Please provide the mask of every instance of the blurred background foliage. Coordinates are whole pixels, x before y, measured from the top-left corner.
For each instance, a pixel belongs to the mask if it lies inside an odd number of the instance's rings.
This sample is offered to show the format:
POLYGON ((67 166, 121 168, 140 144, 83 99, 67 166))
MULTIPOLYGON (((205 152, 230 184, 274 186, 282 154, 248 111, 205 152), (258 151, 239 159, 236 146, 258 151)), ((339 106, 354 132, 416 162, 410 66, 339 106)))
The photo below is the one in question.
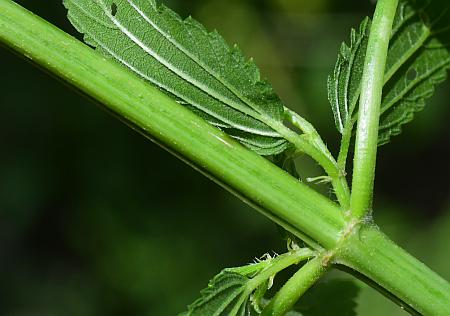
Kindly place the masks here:
MULTIPOLYGON (((184 164, 124 125, 69 88, 5 50, 0 49, 0 314, 9 316, 28 315, 84 315, 175 315, 196 298, 209 279, 223 268, 245 264, 267 252, 283 252, 285 247, 275 225, 184 164)), ((369 1, 295 0, 172 0, 165 2, 183 16, 192 15, 211 29, 217 28, 230 43, 238 43, 247 56, 253 56, 285 102, 314 123, 335 153, 339 142, 326 95, 326 79, 334 64, 341 41, 348 39, 350 27, 358 25, 363 16, 373 12, 373 3, 369 1)), ((448 81, 437 92, 436 96, 399 137, 380 150, 376 187, 376 220, 388 234, 446 278, 450 280, 450 252, 449 145, 450 91, 448 81)), ((406 315, 379 293, 358 282, 360 290, 356 300, 358 315, 406 315)), ((21 0, 17 2, 79 38, 67 21, 61 1, 21 0)), ((320 175, 320 169, 306 158, 297 162, 300 174, 320 175)), ((344 273, 334 272, 330 278, 349 279, 344 273)), ((340 293, 327 293, 337 299, 340 293)))

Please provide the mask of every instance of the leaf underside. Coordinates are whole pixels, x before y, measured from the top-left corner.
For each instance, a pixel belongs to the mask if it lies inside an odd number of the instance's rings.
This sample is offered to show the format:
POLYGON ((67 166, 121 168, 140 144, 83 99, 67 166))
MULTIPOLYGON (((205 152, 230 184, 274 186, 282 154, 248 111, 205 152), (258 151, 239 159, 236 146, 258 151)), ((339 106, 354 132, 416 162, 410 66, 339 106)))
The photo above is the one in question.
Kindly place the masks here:
POLYGON ((68 17, 77 30, 85 35, 85 41, 105 56, 115 59, 140 76, 167 93, 180 103, 184 105, 249 148, 263 155, 277 154, 285 150, 289 144, 271 127, 283 121, 283 107, 282 103, 269 84, 261 79, 259 71, 252 60, 246 60, 237 47, 230 48, 217 32, 209 32, 199 23, 190 17, 184 20, 165 6, 157 4, 155 0, 64 0, 64 4, 68 10, 68 17))
POLYGON ((217 275, 209 282, 208 287, 201 291, 201 297, 188 307, 188 311, 178 316, 203 316, 207 315, 222 316, 254 316, 259 315, 251 301, 251 293, 247 293, 247 285, 251 278, 261 270, 258 264, 254 264, 243 267, 226 269, 217 275))
MULTIPOLYGON (((415 113, 424 108, 426 99, 434 94, 435 86, 447 79, 447 73, 450 68, 450 32, 448 3, 444 6, 438 1, 416 0, 418 1, 401 1, 394 22, 392 35, 387 60, 381 109, 379 133, 379 146, 388 143, 391 137, 400 134, 402 126, 412 120, 415 113), (433 11, 440 6, 441 12, 433 11)), ((334 72, 328 77, 328 94, 334 115, 337 128, 343 134, 353 129, 358 115, 357 105, 361 90, 360 84, 363 72, 365 55, 370 31, 370 21, 367 17, 362 23, 358 31, 352 30, 351 35, 350 45, 342 44, 334 72)))

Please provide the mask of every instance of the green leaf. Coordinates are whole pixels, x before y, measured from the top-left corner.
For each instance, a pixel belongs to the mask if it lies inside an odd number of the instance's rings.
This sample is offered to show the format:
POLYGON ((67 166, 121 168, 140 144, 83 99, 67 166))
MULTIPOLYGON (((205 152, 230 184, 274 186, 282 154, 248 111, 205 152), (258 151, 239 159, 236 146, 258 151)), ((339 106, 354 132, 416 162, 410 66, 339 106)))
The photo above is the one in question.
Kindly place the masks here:
POLYGON ((385 80, 386 84, 384 88, 381 110, 379 133, 379 145, 388 143, 391 137, 400 134, 402 125, 412 121, 414 114, 424 108, 426 99, 431 97, 434 93, 436 85, 446 80, 448 71, 450 67, 450 23, 449 4, 439 5, 440 13, 433 11, 439 1, 410 1, 400 3, 398 11, 387 61, 385 80))
MULTIPOLYGON (((217 315, 229 316, 240 315, 255 315, 259 314, 259 308, 252 302, 251 293, 255 290, 247 288, 250 280, 263 269, 267 267, 268 260, 242 267, 225 269, 210 281, 207 288, 201 291, 201 297, 188 307, 188 311, 181 315, 192 316, 217 315)), ((255 295, 257 295, 257 303, 261 299, 260 294, 264 295, 267 285, 265 280, 261 285, 256 288, 255 295), (265 290, 260 288, 266 287, 265 290)))
POLYGON ((284 269, 314 256, 314 252, 306 248, 297 248, 274 258, 268 255, 263 256, 265 259, 257 263, 241 267, 225 269, 211 280, 207 288, 201 291, 201 297, 188 307, 188 311, 183 314, 185 316, 202 316, 206 315, 225 316, 244 316, 259 315, 265 303, 264 296, 266 292, 271 286, 275 275, 284 269))
POLYGON ((118 61, 143 78, 165 91, 181 103, 194 111, 212 124, 223 130, 246 146, 261 154, 267 155, 281 152, 289 145, 272 127, 283 121, 283 108, 282 103, 269 84, 261 79, 259 71, 252 60, 246 60, 237 47, 230 48, 217 32, 209 32, 199 23, 190 17, 183 20, 175 13, 163 5, 156 4, 155 0, 64 0, 70 21, 80 32, 85 34, 85 41, 96 48, 102 54, 118 61))
MULTIPOLYGON (((450 15, 448 9, 448 4, 444 6, 436 1, 401 1, 395 18, 386 66, 379 132, 379 145, 388 143, 391 137, 401 133, 401 127, 412 120, 415 113, 424 108, 426 99, 432 96, 436 85, 444 81, 450 68, 450 54, 449 50, 450 40, 450 15), (441 9, 440 13, 433 10, 438 7, 441 9)), ((359 31, 352 30, 350 45, 342 45, 334 71, 328 78, 328 95, 334 114, 337 128, 343 135, 352 130, 357 119, 357 105, 360 93, 360 83, 370 27, 370 21, 366 18, 361 25, 359 31)))
POLYGON ((225 270, 218 275, 209 283, 208 287, 201 292, 202 297, 191 305, 189 306, 189 310, 185 315, 193 316, 216 315, 228 315, 232 316, 237 315, 249 315, 256 314, 249 302, 249 297, 243 297, 249 279, 243 275, 230 271, 225 270))
POLYGON ((359 30, 351 29, 350 44, 342 43, 334 71, 328 78, 328 97, 331 104, 334 115, 337 128, 342 135, 346 129, 351 123, 353 114, 358 102, 361 86, 361 82, 363 71, 363 66, 367 47, 370 28, 370 18, 365 18, 361 24, 359 30))

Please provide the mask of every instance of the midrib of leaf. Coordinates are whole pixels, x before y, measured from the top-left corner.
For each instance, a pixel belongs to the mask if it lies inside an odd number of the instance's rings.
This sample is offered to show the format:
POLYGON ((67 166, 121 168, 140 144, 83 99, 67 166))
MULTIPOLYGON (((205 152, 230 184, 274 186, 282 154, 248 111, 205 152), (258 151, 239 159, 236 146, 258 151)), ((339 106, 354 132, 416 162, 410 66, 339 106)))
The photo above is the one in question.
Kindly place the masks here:
MULTIPOLYGON (((267 116, 263 117, 258 112, 244 107, 230 99, 223 97, 222 95, 211 89, 206 85, 192 77, 181 69, 176 67, 158 54, 152 49, 146 45, 134 34, 121 23, 109 12, 109 8, 105 6, 101 0, 94 0, 103 10, 104 12, 119 29, 125 34, 137 45, 171 71, 180 77, 221 102, 229 105, 243 113, 248 115, 267 124, 267 116)), ((182 49, 173 40, 169 40, 178 50, 185 54, 204 70, 207 70, 208 74, 223 84, 216 76, 198 62, 198 59, 192 58, 192 54, 188 54, 182 49)), ((260 134, 266 136, 278 136, 276 133, 272 134, 269 133, 265 134, 260 134)), ((126 1, 134 8, 130 1, 126 1)), ((167 38, 166 34, 159 32, 164 36, 167 38)), ((145 16, 142 17, 146 20, 149 18, 145 16)), ((141 11, 137 12, 142 15, 141 11)), ((269 122, 272 122, 270 118, 269 122)))

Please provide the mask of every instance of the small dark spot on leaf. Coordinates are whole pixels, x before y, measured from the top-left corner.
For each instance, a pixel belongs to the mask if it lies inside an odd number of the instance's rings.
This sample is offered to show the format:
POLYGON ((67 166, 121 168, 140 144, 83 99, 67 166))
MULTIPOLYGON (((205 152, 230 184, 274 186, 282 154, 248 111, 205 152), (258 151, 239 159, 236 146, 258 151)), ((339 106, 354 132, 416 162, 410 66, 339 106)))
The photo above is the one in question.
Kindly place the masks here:
POLYGON ((416 70, 412 68, 408 70, 406 76, 407 80, 412 81, 416 79, 418 74, 416 70))
POLYGON ((111 15, 114 16, 117 14, 117 8, 118 10, 116 3, 112 3, 111 6, 111 15))

